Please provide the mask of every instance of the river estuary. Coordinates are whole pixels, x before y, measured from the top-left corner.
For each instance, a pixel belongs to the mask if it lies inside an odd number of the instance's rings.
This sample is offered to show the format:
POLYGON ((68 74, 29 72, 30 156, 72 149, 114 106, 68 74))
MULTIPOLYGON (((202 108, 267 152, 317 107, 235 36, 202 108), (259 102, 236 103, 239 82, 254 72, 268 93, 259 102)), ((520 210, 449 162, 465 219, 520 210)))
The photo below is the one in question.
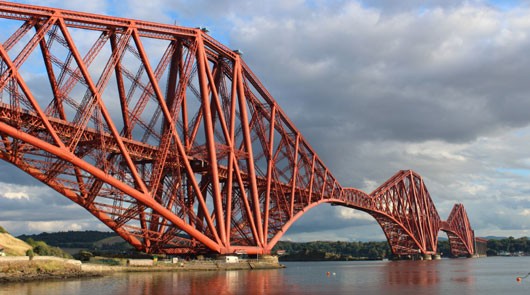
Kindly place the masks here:
POLYGON ((104 277, 74 280, 18 283, 11 283, 0 285, 0 295, 27 294, 87 294, 142 295, 155 294, 290 294, 422 294, 530 294, 530 277, 517 283, 516 278, 523 276, 530 272, 530 257, 493 257, 473 259, 444 259, 436 261, 373 261, 351 262, 287 262, 285 269, 242 271, 218 271, 131 273, 118 273, 104 277))

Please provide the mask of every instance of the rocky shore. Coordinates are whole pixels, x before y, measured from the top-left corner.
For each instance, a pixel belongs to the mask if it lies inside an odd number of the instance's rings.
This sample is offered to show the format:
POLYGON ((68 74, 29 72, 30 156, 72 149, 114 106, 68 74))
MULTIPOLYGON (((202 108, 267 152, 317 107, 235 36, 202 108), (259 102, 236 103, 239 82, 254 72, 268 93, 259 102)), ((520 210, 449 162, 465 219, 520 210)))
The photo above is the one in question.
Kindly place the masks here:
POLYGON ((0 283, 13 282, 20 282, 40 280, 67 279, 102 276, 102 272, 83 271, 80 265, 59 261, 49 260, 38 260, 34 261, 18 261, 0 262, 0 283))
POLYGON ((208 260, 200 261, 196 260, 171 263, 160 261, 151 265, 143 265, 137 266, 127 265, 110 265, 91 263, 82 263, 76 260, 56 258, 54 257, 35 257, 31 260, 27 257, 0 257, 0 283, 13 282, 19 282, 43 280, 74 279, 96 277, 107 275, 118 272, 144 272, 179 271, 217 271, 240 270, 269 269, 283 268, 284 266, 278 263, 277 257, 259 260, 241 260, 235 263, 229 263, 218 260, 208 260))

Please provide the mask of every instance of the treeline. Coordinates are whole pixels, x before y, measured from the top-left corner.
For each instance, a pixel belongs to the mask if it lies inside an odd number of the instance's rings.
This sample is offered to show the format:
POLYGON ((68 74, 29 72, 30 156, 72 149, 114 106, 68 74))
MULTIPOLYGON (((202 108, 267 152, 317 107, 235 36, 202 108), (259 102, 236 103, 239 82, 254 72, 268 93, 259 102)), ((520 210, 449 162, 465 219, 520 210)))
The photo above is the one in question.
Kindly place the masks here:
MULTIPOLYGON (((335 242, 325 241, 321 241, 300 243, 281 241, 272 249, 275 253, 279 250, 286 253, 279 257, 282 261, 294 260, 313 260, 317 261, 326 260, 371 260, 389 258, 393 258, 387 241, 375 242, 351 242, 339 241, 335 242)), ((504 255, 530 255, 530 240, 526 237, 518 238, 510 237, 508 238, 495 238, 487 240, 487 250, 486 254, 489 256, 504 255)), ((440 239, 438 242, 438 251, 444 257, 451 257, 450 245, 448 239, 440 239)))
POLYGON ((517 254, 521 253, 526 255, 530 254, 530 241, 527 237, 517 238, 511 237, 501 239, 489 239, 487 242, 487 255, 492 256, 510 254, 517 254))
POLYGON ((32 239, 36 241, 43 241, 50 245, 57 247, 66 248, 92 248, 94 243, 103 239, 116 236, 115 232, 87 231, 68 231, 64 232, 49 233, 45 232, 39 234, 27 235, 21 235, 16 238, 23 240, 32 239))
MULTIPOLYGON (((273 248, 273 254, 282 249, 285 254, 280 257, 281 260, 366 260, 393 258, 387 241, 373 242, 319 241, 301 243, 281 241, 273 248)), ((35 252, 40 255, 47 255, 51 247, 70 248, 82 248, 91 251, 106 253, 121 253, 131 250, 131 246, 123 241, 116 243, 94 243, 112 237, 116 237, 115 233, 111 232, 91 231, 68 231, 64 232, 48 233, 44 232, 36 235, 22 235, 17 238, 30 242, 34 248, 38 246, 35 252), (47 245, 37 244, 33 241, 42 241, 47 245)), ((519 238, 510 237, 506 238, 490 238, 487 242, 487 256, 513 254, 530 255, 530 240, 526 237, 519 238)), ((438 242, 438 251, 444 257, 450 257, 450 246, 447 239, 441 238, 438 242)), ((7 232, 1 226, 0 232, 7 232)), ((59 253, 53 256, 63 255, 59 253)))
MULTIPOLYGON (((273 249, 274 254, 279 250, 286 253, 280 256, 280 259, 284 261, 305 261, 312 260, 316 261, 329 260, 343 261, 356 260, 369 260, 392 259, 393 255, 387 241, 373 242, 354 242, 338 241, 334 242, 326 241, 307 242, 303 243, 280 241, 273 249)), ((438 240, 438 252, 443 254, 446 258, 451 256, 449 241, 445 239, 438 240)))
POLYGON ((281 241, 274 247, 273 252, 280 250, 286 251, 284 255, 280 256, 280 259, 284 261, 293 260, 313 260, 317 261, 324 260, 372 260, 388 258, 391 252, 387 242, 352 242, 338 241, 334 242, 320 241, 301 243, 289 242, 285 241, 281 241))

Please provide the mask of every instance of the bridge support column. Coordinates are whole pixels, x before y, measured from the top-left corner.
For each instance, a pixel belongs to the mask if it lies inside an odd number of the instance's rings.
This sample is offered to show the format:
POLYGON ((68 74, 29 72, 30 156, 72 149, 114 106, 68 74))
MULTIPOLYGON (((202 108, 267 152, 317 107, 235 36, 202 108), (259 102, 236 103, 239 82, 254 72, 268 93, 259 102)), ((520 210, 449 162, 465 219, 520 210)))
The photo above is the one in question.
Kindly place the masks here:
POLYGON ((279 263, 279 260, 277 255, 261 255, 263 256, 259 256, 259 259, 269 263, 279 263))
POLYGON ((441 255, 439 254, 435 254, 432 256, 433 260, 440 260, 441 259, 441 255))
POLYGON ((430 254, 423 254, 423 260, 432 260, 432 255, 430 254))

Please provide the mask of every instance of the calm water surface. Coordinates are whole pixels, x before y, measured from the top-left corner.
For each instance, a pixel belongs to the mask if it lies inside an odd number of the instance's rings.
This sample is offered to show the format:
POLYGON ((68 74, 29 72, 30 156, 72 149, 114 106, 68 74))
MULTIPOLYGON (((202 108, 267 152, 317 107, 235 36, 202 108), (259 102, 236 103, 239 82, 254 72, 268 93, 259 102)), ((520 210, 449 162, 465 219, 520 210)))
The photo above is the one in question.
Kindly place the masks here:
POLYGON ((296 262, 286 263, 287 269, 271 270, 211 272, 124 273, 119 273, 102 278, 46 282, 17 283, 0 285, 0 295, 25 294, 115 294, 131 295, 164 294, 310 294, 472 294, 530 294, 530 277, 520 283, 516 283, 516 277, 525 275, 530 272, 530 257, 496 257, 475 259, 444 259, 437 261, 400 261, 348 262, 296 262))

